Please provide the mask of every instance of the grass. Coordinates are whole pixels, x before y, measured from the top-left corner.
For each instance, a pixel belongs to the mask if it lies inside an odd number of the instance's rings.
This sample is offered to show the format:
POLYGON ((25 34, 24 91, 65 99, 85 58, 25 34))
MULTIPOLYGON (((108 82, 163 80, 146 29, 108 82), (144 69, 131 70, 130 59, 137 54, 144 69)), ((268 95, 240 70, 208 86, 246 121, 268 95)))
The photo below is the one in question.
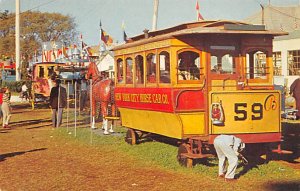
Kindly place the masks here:
MULTIPOLYGON (((115 131, 122 135, 118 136, 103 136, 95 134, 88 128, 82 128, 79 126, 77 130, 77 136, 71 136, 67 133, 65 128, 61 128, 57 131, 61 136, 68 137, 68 139, 73 139, 81 143, 91 145, 97 147, 106 147, 120 153, 124 154, 133 158, 141 162, 134 165, 152 165, 169 170, 176 171, 183 173, 199 174, 212 177, 216 176, 218 169, 217 162, 219 161, 215 158, 210 158, 206 164, 196 164, 192 169, 188 169, 179 165, 176 159, 177 151, 177 147, 172 145, 160 142, 146 142, 136 145, 130 145, 125 142, 124 139, 126 132, 126 128, 120 127, 115 128, 115 131)), ((243 178, 254 180, 259 182, 266 181, 283 180, 288 181, 292 180, 299 181, 300 173, 295 169, 276 161, 272 161, 267 164, 261 164, 250 168, 243 176, 243 178)), ((238 166, 237 173, 240 173, 245 170, 242 166, 238 166)), ((74 129, 70 128, 72 135, 74 135, 74 129)), ((86 119, 86 123, 90 120, 86 119)), ((294 123, 290 124, 294 127, 294 123)), ((80 120, 84 120, 82 117, 80 120)), ((289 124, 283 124, 286 126, 289 124)))
MULTIPOLYGON (((59 133, 62 136, 82 144, 84 144, 103 149, 113 150, 114 153, 120 153, 115 156, 126 156, 134 159, 136 162, 129 165, 142 166, 148 166, 154 169, 157 168, 163 169, 167 171, 180 173, 184 176, 191 176, 208 179, 213 182, 218 172, 218 160, 215 158, 210 158, 207 164, 198 163, 192 168, 186 168, 179 165, 176 159, 177 151, 178 147, 160 142, 147 142, 136 145, 129 145, 124 140, 126 129, 118 126, 115 130, 123 135, 121 136, 103 136, 92 134, 90 128, 79 128, 76 137, 67 133, 65 128, 61 128, 55 133, 59 133), (92 142, 90 141, 92 136, 92 142)), ((240 182, 246 182, 235 186, 234 190, 249 190, 249 185, 255 190, 277 190, 280 188, 279 190, 297 190, 300 184, 300 171, 277 161, 272 161, 267 164, 261 164, 248 169, 248 171, 241 176, 240 182)), ((239 166, 237 170, 237 174, 245 170, 243 166, 239 166)), ((233 189, 225 184, 224 190, 233 189)), ((219 182, 220 186, 224 186, 219 182)))

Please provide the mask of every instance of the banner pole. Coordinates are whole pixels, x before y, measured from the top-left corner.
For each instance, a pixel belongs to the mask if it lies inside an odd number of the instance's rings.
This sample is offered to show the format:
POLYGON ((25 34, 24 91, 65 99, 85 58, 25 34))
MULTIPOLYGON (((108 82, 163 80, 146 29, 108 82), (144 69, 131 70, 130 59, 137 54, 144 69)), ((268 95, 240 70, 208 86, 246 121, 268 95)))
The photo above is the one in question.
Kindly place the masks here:
POLYGON ((56 122, 56 126, 58 129, 60 121, 57 119, 59 119, 59 115, 60 103, 60 81, 59 83, 57 79, 57 81, 58 85, 57 83, 58 89, 58 104, 57 109, 56 122))
POLYGON ((93 118, 92 113, 93 109, 92 94, 93 90, 92 85, 92 79, 90 79, 89 87, 90 93, 90 126, 91 124, 90 129, 91 134, 90 137, 90 141, 92 145, 92 136, 93 132, 92 134, 93 122, 93 118))
POLYGON ((69 132, 69 109, 70 95, 70 91, 69 93, 70 87, 70 82, 68 82, 67 87, 67 132, 69 132))
POLYGON ((79 95, 78 106, 79 104, 79 109, 78 113, 79 111, 78 115, 80 116, 81 114, 81 110, 80 112, 81 106, 81 85, 82 81, 80 84, 79 95))
POLYGON ((75 124, 74 130, 75 128, 75 138, 77 135, 77 111, 76 113, 77 109, 77 81, 75 81, 75 109, 74 114, 75 112, 75 118, 74 119, 75 121, 74 126, 75 124))

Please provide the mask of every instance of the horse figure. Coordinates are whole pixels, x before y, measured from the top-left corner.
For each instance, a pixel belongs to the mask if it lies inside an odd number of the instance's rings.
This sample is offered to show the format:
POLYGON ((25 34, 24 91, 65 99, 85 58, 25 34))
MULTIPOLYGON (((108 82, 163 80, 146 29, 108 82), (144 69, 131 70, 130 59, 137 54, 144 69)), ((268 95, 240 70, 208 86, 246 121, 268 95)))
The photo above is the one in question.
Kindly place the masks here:
POLYGON ((113 96, 114 84, 113 80, 109 79, 102 79, 102 78, 98 69, 95 63, 91 61, 88 67, 87 76, 88 79, 92 78, 92 84, 90 85, 92 88, 92 128, 96 128, 95 126, 96 104, 98 102, 100 102, 101 109, 100 111, 103 117, 103 120, 102 129, 104 129, 104 134, 106 134, 113 133, 112 124, 111 124, 109 132, 108 129, 108 121, 106 118, 108 115, 108 107, 111 103, 112 115, 116 114, 115 113, 115 105, 113 101, 113 96))

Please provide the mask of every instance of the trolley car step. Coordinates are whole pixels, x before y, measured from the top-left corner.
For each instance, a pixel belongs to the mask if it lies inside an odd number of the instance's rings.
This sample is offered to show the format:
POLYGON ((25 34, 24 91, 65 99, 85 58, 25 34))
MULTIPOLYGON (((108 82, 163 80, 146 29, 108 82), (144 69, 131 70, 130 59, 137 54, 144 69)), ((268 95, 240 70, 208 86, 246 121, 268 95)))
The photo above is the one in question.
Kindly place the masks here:
POLYGON ((105 119, 112 120, 119 120, 121 118, 119 117, 113 117, 108 116, 104 117, 105 119))
POLYGON ((275 149, 271 151, 274 153, 283 154, 293 154, 293 152, 292 151, 277 149, 275 149))

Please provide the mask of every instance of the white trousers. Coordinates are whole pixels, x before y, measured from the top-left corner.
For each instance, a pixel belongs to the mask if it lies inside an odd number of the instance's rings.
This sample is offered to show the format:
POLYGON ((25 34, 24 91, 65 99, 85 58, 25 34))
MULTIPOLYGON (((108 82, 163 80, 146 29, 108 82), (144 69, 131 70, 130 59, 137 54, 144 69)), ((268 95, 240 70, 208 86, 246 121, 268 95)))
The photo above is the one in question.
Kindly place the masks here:
POLYGON ((225 174, 225 178, 232 179, 234 178, 236 169, 238 164, 238 158, 235 152, 230 144, 225 137, 221 136, 218 136, 214 141, 214 146, 217 153, 217 155, 219 159, 219 175, 225 174), (226 173, 226 158, 228 159, 228 163, 229 163, 226 173))
POLYGON ((1 110, 2 108, 3 118, 3 124, 1 125, 5 126, 3 125, 8 125, 9 121, 11 117, 11 110, 9 105, 5 102, 3 102, 2 105, 1 110))

